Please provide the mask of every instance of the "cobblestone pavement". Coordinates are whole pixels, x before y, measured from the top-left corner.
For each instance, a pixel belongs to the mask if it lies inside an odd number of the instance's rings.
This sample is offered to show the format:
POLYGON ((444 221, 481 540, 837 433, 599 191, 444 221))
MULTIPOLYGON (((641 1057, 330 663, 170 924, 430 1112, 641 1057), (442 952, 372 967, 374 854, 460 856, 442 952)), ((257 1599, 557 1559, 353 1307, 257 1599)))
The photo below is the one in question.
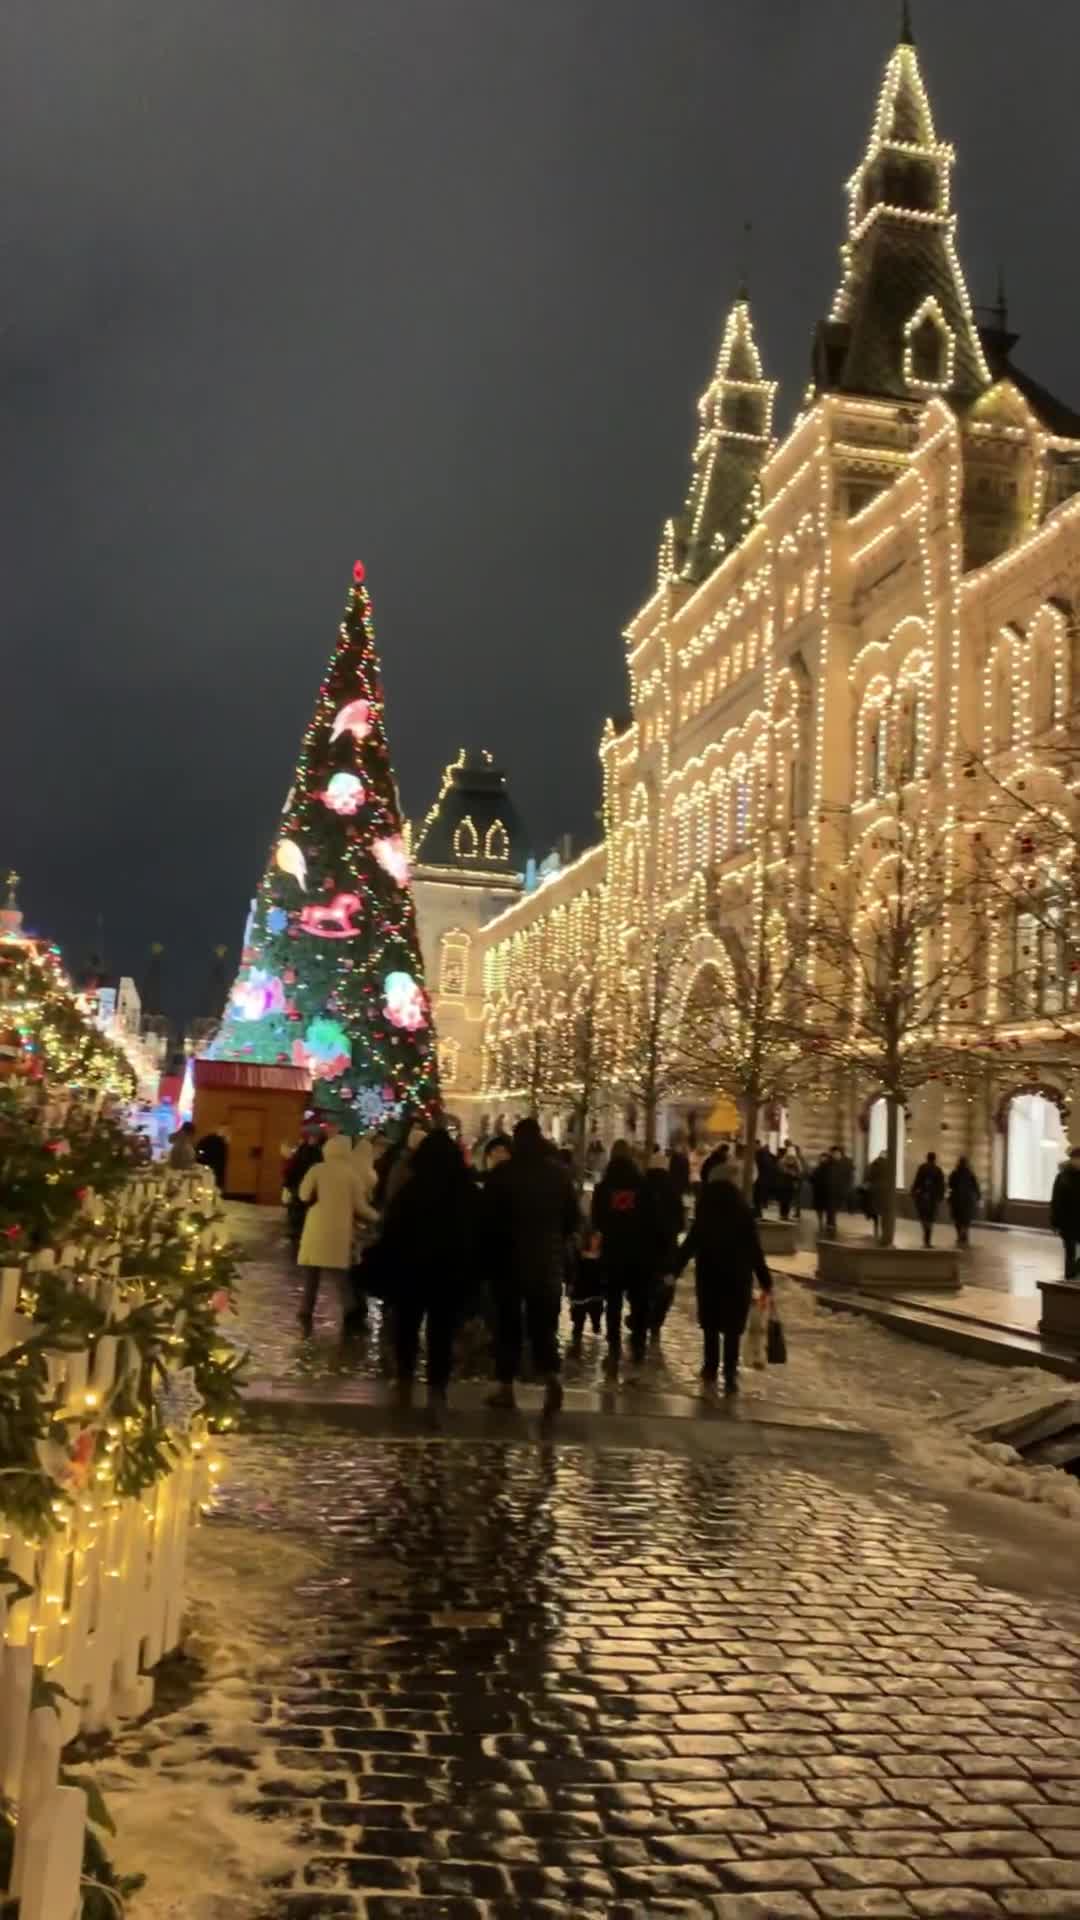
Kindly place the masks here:
MULTIPOLYGON (((867 1409, 877 1421, 887 1416, 906 1421, 913 1406, 924 1421, 928 1413, 966 1408, 986 1399, 1001 1384, 1001 1370, 902 1339, 862 1322, 823 1311, 801 1285, 780 1281, 779 1300, 789 1333, 790 1365, 762 1376, 744 1372, 744 1409, 782 1411, 791 1417, 859 1419, 867 1409)), ((252 1373, 308 1397, 366 1395, 392 1374, 389 1352, 380 1338, 380 1309, 373 1306, 369 1339, 342 1346, 334 1300, 319 1301, 314 1340, 302 1340, 295 1320, 300 1283, 284 1249, 275 1219, 252 1208, 233 1208, 231 1223, 250 1256, 240 1275, 241 1325, 252 1346, 252 1373)), ((698 1395, 702 1342, 694 1319, 692 1278, 683 1278, 661 1343, 620 1403, 623 1408, 649 1397, 698 1395)), ((568 1388, 597 1393, 603 1386, 604 1343, 589 1331, 580 1356, 566 1355, 564 1377, 568 1388)), ((484 1334, 466 1330, 456 1345, 454 1383, 490 1381, 492 1352, 484 1334)), ((451 1401, 462 1399, 458 1383, 451 1390, 451 1401)))
POLYGON ((239 1759, 242 1805, 293 1849, 259 1920, 520 1920, 568 1914, 626 1920, 678 1913, 734 1920, 999 1920, 1080 1917, 1080 1640, 1037 1602, 981 1584, 975 1544, 952 1535, 942 1511, 881 1484, 853 1491, 802 1451, 797 1461, 695 1460, 648 1448, 613 1451, 498 1440, 479 1445, 446 1438, 362 1442, 313 1434, 296 1440, 242 1439, 215 1531, 263 1529, 268 1556, 285 1539, 315 1541, 328 1565, 299 1591, 305 1624, 284 1668, 256 1693, 257 1738, 239 1759))

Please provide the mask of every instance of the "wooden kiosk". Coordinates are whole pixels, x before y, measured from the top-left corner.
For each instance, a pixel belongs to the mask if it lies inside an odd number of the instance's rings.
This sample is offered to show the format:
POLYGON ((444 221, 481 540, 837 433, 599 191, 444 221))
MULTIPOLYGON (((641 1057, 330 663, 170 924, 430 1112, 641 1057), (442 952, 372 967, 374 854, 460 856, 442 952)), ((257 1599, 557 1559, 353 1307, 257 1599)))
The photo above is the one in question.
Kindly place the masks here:
POLYGON ((304 1069, 287 1065, 261 1065, 239 1061, 196 1059, 194 1063, 194 1098, 193 1119, 196 1141, 209 1132, 225 1132, 229 1138, 224 1191, 227 1197, 276 1206, 280 1202, 283 1160, 299 1141, 303 1119, 310 1097, 310 1077, 304 1069))

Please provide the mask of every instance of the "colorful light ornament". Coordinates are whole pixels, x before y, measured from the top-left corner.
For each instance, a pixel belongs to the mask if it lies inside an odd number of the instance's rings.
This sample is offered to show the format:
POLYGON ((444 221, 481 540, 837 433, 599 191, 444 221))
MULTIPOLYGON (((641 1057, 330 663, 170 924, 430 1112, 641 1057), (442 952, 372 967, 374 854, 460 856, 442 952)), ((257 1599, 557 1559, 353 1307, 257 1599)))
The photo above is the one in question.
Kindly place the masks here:
POLYGON ((355 917, 362 913, 362 902, 357 895, 339 893, 325 906, 307 905, 299 913, 299 924, 302 931, 319 938, 334 939, 354 938, 362 930, 354 922, 355 917))
POLYGON ((358 745, 370 735, 373 725, 373 710, 370 702, 365 699, 357 699, 349 703, 339 711, 334 720, 331 732, 331 744, 343 734, 350 732, 358 745))
POLYGON ((346 1071, 351 1062, 351 1049, 348 1036, 339 1023, 323 1018, 318 1018, 310 1023, 302 1040, 298 1039, 292 1045, 292 1057, 295 1064, 303 1067, 311 1073, 313 1079, 331 1079, 346 1071))
POLYGON ((302 849, 293 841, 284 837, 278 844, 275 853, 275 864, 279 870, 295 879, 302 890, 306 891, 307 883, 306 861, 302 849))
POLYGON ((272 934, 277 934, 284 931, 288 924, 288 914, 284 909, 275 906, 268 911, 266 917, 267 930, 272 934))
POLYGON ((404 840, 400 834, 384 838, 376 839, 373 844, 374 858, 383 869, 402 889, 408 885, 410 876, 409 862, 404 840))
POLYGON ((355 815, 365 803, 366 791, 362 781, 355 775, 345 772, 338 772, 331 777, 324 792, 320 796, 325 806, 338 815, 344 817, 355 815))
POLYGON ((388 974, 384 981, 384 1014, 391 1024, 405 1031, 415 1032, 427 1024, 427 1011, 424 994, 413 976, 405 971, 395 970, 388 974))
POLYGON ((234 1016, 239 1019, 253 1021, 284 1010, 285 998, 281 980, 263 970, 255 969, 236 981, 231 998, 231 1005, 234 1016))

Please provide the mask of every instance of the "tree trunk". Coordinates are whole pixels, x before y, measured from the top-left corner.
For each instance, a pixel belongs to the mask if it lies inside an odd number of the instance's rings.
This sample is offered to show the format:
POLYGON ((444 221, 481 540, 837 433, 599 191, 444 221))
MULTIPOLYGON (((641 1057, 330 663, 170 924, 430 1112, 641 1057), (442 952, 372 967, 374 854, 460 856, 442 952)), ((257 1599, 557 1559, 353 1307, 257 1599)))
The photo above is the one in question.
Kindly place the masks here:
POLYGON ((656 1128, 658 1108, 658 1101, 655 1094, 651 1094, 646 1098, 643 1114, 643 1139, 642 1144, 646 1159, 651 1159, 654 1144, 656 1137, 656 1128))
POLYGON ((742 1194, 749 1204, 753 1205, 753 1189, 757 1174, 756 1159, 758 1122, 760 1111, 760 1088, 754 1081, 745 1092, 742 1104, 742 1112, 745 1146, 742 1174, 742 1194))
POLYGON ((890 1248, 894 1245, 897 1210, 897 1184, 899 1137, 899 1101, 896 1095, 887 1095, 887 1128, 886 1151, 888 1177, 881 1215, 881 1245, 890 1248))

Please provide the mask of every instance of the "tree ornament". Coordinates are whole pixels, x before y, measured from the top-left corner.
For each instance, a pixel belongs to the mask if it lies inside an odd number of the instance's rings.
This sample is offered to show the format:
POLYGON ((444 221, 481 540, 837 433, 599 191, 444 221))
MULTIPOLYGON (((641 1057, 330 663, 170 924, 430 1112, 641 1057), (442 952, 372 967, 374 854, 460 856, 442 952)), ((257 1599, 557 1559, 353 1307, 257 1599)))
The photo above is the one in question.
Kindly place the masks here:
POLYGON ((285 838, 279 842, 275 854, 275 863, 278 869, 296 880, 302 891, 306 889, 306 860, 301 848, 292 840, 285 838))
POLYGON ((366 568, 362 561, 358 560, 354 563, 353 570, 353 579, 358 584, 362 584, 366 577, 366 568))

